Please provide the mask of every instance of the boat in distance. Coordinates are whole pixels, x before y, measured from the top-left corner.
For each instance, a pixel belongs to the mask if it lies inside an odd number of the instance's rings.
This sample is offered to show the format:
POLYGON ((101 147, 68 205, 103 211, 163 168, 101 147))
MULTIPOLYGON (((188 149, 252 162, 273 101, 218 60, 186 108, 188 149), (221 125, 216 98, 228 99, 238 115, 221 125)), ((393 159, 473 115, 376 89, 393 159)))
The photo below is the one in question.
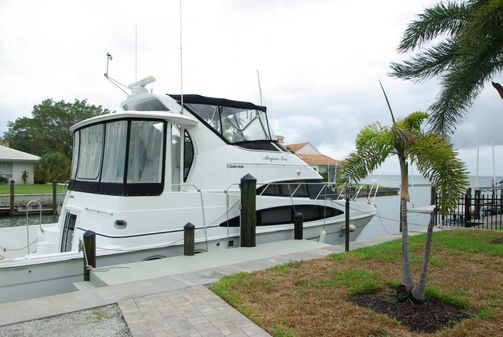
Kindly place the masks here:
MULTIPOLYGON (((35 226, 0 228, 0 303, 75 290, 72 283, 82 280, 83 254, 81 250, 83 234, 89 230, 96 233, 97 267, 161 258, 183 254, 183 227, 189 222, 195 225, 195 251, 209 251, 240 246, 240 179, 249 174, 257 180, 256 205, 256 244, 293 238, 293 215, 299 212, 304 216, 304 238, 342 244, 345 219, 345 201, 334 196, 317 172, 275 140, 270 128, 266 108, 252 103, 197 95, 156 95, 144 88, 152 80, 146 79, 131 85, 132 94, 121 105, 121 111, 98 116, 79 122, 71 128, 74 138, 71 177, 58 223, 35 226)), ((366 201, 351 200, 350 204, 351 240, 355 239, 377 211, 374 205, 366 201)))

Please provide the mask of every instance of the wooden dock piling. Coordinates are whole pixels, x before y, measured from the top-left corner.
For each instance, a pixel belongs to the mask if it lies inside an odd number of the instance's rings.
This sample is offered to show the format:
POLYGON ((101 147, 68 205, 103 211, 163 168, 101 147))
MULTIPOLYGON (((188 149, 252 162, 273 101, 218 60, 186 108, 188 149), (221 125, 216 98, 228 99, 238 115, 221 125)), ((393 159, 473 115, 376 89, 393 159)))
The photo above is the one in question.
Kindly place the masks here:
POLYGON ((294 239, 297 240, 302 240, 303 238, 303 214, 299 212, 295 212, 294 217, 294 239))
POLYGON ((194 234, 195 227, 192 223, 188 222, 184 227, 184 255, 187 256, 193 256, 195 253, 195 232, 194 234))
POLYGON ((52 206, 53 204, 52 214, 56 214, 57 212, 57 181, 53 181, 52 184, 52 206))
POLYGON ((15 215, 16 211, 15 206, 15 185, 14 187, 15 182, 16 181, 12 180, 10 182, 10 209, 9 213, 11 216, 15 215))
POLYGON ((96 235, 94 231, 89 230, 84 233, 83 238, 84 248, 83 246, 84 262, 84 281, 90 281, 90 267, 96 268, 96 235))
POLYGON ((256 247, 256 180, 250 173, 241 178, 240 186, 241 192, 241 240, 241 247, 256 247))

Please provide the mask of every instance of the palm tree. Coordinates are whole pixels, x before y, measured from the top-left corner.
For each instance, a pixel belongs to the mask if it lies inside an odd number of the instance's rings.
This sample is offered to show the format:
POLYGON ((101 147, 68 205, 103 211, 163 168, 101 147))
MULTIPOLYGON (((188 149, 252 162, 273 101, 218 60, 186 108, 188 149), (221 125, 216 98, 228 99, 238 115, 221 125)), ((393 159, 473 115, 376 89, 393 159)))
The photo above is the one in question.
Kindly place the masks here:
MULTIPOLYGON (((410 59, 400 63, 391 63, 392 76, 404 79, 419 81, 439 76, 441 80, 441 89, 440 93, 430 108, 432 113, 430 123, 433 129, 445 135, 454 132, 457 123, 461 121, 468 107, 474 102, 484 85, 488 81, 503 69, 503 0, 464 0, 464 2, 454 1, 442 2, 426 9, 416 20, 409 24, 403 36, 398 49, 400 53, 417 52, 410 59)), ((499 84, 492 82, 495 88, 503 100, 503 90, 499 84)))
POLYGON ((424 301, 424 291, 431 239, 432 221, 430 221, 425 252, 425 258, 419 284, 414 285, 409 259, 407 213, 407 203, 410 199, 408 177, 408 161, 416 163, 419 172, 436 187, 440 195, 440 202, 439 209, 440 213, 445 214, 456 206, 456 198, 463 194, 467 185, 467 174, 464 164, 457 158, 457 154, 452 145, 447 139, 434 132, 423 132, 420 127, 429 114, 422 112, 415 112, 400 120, 395 121, 392 113, 393 123, 391 127, 385 127, 377 123, 370 124, 362 129, 356 139, 356 151, 350 154, 343 165, 345 183, 358 182, 378 167, 390 156, 395 155, 399 158, 401 177, 400 202, 402 237, 402 272, 401 283, 405 290, 407 296, 418 301, 424 301))

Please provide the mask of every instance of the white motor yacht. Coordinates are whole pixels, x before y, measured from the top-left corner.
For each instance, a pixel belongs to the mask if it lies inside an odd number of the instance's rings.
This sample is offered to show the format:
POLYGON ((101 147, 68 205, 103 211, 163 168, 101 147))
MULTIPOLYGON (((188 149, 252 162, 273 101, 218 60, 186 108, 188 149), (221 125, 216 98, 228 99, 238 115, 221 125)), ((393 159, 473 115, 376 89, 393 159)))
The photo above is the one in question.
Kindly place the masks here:
MULTIPOLYGON (((147 79, 130 86, 133 93, 122 105, 119 112, 102 115, 79 122, 71 128, 74 138, 71 178, 58 223, 35 226, 0 228, 0 303, 74 290, 72 282, 81 281, 83 269, 81 242, 83 234, 89 230, 96 232, 97 262, 99 266, 154 259, 183 254, 183 227, 189 222, 195 225, 195 247, 197 251, 209 251, 240 246, 240 179, 250 173, 257 181, 256 206, 256 244, 293 238, 293 216, 297 211, 303 214, 305 239, 322 240, 328 243, 340 243, 344 241, 345 201, 338 199, 322 181, 322 177, 298 157, 276 141, 270 127, 265 107, 246 102, 192 95, 155 95, 146 90, 147 79)), ((376 212, 375 206, 365 201, 350 201, 351 240, 355 239, 376 212)))

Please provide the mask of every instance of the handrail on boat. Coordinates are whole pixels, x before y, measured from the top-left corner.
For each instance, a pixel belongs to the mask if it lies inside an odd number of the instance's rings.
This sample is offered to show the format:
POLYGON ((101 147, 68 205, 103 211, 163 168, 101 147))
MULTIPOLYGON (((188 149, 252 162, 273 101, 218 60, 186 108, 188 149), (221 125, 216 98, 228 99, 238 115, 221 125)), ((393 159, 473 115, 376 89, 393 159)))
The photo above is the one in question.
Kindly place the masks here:
POLYGON ((41 225, 42 225, 42 207, 41 203, 37 200, 32 200, 27 203, 26 208, 26 227, 27 247, 27 254, 30 254, 30 250, 29 231, 29 217, 28 219, 29 213, 29 206, 33 203, 38 205, 39 207, 39 227, 43 235, 44 231, 41 225))

